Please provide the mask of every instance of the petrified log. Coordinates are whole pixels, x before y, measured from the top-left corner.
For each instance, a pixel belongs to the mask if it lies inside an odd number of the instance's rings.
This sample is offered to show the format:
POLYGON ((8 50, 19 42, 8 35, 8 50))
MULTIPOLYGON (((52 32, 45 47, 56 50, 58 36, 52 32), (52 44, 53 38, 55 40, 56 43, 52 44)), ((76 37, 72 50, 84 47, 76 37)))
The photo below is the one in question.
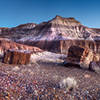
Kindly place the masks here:
POLYGON ((90 63, 93 59, 93 53, 90 49, 86 48, 84 48, 77 46, 71 46, 68 51, 68 56, 66 60, 68 63, 77 64, 81 66, 83 68, 89 68, 89 65, 90 63))
POLYGON ((3 62, 7 64, 28 64, 30 62, 30 58, 31 52, 30 51, 26 52, 28 51, 16 50, 8 50, 4 55, 4 57, 3 62))
POLYGON ((93 61, 96 62, 100 62, 100 54, 96 53, 94 53, 93 61))

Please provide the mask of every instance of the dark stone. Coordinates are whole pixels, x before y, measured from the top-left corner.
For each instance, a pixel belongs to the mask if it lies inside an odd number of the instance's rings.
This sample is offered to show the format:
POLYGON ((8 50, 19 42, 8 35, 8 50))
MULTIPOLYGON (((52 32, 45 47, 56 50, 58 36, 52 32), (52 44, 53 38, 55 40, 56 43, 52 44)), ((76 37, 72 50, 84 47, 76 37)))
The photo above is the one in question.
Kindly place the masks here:
POLYGON ((100 62, 96 62, 92 61, 89 66, 89 69, 97 73, 100 73, 100 62))
POLYGON ((26 85, 26 91, 28 94, 32 94, 34 92, 32 86, 30 85, 26 85))

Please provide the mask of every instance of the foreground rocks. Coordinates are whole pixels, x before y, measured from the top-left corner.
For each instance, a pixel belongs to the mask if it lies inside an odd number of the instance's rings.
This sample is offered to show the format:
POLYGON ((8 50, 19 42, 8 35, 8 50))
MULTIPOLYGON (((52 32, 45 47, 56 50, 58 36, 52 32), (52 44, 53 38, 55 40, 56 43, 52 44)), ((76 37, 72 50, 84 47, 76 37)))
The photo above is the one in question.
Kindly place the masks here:
POLYGON ((99 74, 100 72, 100 60, 99 62, 95 62, 93 60, 90 64, 90 70, 91 70, 99 74))
POLYGON ((30 51, 16 50, 11 50, 11 49, 7 51, 4 55, 3 62, 7 64, 29 64, 30 63, 30 59, 31 53, 30 51))
MULTIPOLYGON (((100 76, 93 72, 86 70, 84 70, 77 68, 74 66, 65 67, 60 65, 52 64, 41 64, 40 62, 38 67, 36 64, 28 65, 21 65, 17 66, 4 64, 0 63, 0 100, 99 100, 100 96, 100 80, 99 76, 100 76), (67 78, 69 77, 74 77, 77 82, 78 85, 79 86, 74 89, 70 91, 66 91, 66 87, 60 87, 60 85, 61 83, 66 83, 66 81, 64 82, 63 79, 67 80, 68 83, 71 82, 75 84, 73 80, 72 81, 67 78), (88 76, 90 77, 87 77, 88 76)), ((65 84, 64 84, 65 86, 67 85, 65 84)))
POLYGON ((68 51, 68 56, 66 60, 67 63, 77 64, 81 66, 79 67, 86 68, 87 68, 88 70, 90 62, 93 60, 93 53, 90 49, 86 48, 84 48, 77 46, 71 46, 68 51))

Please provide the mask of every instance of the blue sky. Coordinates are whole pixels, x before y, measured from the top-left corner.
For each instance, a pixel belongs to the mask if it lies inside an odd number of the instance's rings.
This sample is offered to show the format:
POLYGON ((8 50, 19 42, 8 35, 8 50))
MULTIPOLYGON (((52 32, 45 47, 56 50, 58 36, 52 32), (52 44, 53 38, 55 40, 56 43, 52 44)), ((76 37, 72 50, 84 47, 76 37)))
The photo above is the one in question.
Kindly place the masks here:
POLYGON ((73 17, 77 19, 79 21, 84 25, 89 27, 100 28, 100 0, 0 0, 0 27, 12 27, 16 26, 20 24, 29 23, 31 22, 38 23, 45 21, 47 21, 51 19, 57 15, 59 15, 65 17, 73 17))

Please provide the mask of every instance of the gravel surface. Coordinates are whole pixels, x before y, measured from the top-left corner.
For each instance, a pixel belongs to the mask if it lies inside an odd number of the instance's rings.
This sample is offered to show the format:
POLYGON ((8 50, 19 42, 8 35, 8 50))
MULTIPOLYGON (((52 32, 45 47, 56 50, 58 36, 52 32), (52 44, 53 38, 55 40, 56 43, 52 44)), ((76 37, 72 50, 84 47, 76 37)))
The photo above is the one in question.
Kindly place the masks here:
POLYGON ((0 100, 100 100, 100 75, 90 71, 81 69, 75 66, 69 66, 65 67, 59 64, 49 63, 38 63, 26 65, 17 65, 19 66, 13 65, 9 65, 0 63, 0 100), (66 91, 66 88, 61 87, 60 84, 63 78, 64 79, 68 77, 74 77, 77 82, 77 86, 75 89, 68 91, 66 91))

